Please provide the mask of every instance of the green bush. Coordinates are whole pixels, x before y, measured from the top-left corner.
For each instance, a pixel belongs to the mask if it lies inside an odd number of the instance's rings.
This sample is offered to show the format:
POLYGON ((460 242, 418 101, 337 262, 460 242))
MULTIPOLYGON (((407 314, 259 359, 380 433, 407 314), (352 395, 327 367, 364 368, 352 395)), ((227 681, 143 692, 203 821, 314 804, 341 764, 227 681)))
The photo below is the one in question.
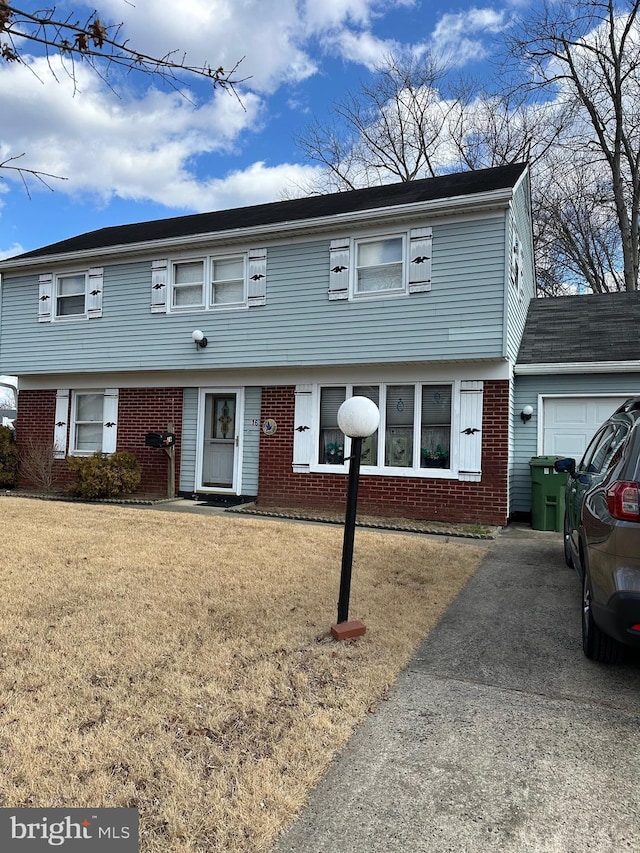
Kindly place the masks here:
POLYGON ((68 487, 71 495, 85 499, 110 498, 130 494, 138 488, 141 479, 139 463, 133 454, 125 452, 120 452, 108 455, 98 452, 88 457, 68 457, 68 465, 71 471, 75 473, 75 481, 68 487))
POLYGON ((10 488, 15 486, 17 482, 18 454, 13 432, 11 428, 7 426, 0 426, 0 487, 10 488))

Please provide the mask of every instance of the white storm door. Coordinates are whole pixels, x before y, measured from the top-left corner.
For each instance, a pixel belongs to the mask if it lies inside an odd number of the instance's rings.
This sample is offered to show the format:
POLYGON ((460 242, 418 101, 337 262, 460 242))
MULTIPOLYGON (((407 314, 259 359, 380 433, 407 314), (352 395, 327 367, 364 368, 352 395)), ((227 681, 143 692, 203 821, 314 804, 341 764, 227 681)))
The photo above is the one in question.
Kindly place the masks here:
POLYGON ((241 412, 241 399, 237 390, 223 389, 201 393, 200 419, 201 427, 200 433, 199 474, 199 488, 204 490, 238 492, 238 482, 241 412))

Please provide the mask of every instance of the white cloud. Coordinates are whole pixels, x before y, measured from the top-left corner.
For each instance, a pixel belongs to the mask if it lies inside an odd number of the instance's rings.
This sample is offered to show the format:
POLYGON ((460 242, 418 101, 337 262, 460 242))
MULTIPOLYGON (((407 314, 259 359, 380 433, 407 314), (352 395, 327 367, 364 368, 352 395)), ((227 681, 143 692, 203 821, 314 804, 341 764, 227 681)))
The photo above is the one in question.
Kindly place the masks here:
POLYGON ((373 71, 382 64, 385 57, 400 50, 400 44, 393 40, 379 39, 369 32, 363 32, 357 33, 346 29, 339 33, 325 39, 323 43, 326 49, 331 42, 334 50, 342 55, 345 59, 356 62, 373 71))
POLYGON ((490 7, 484 8, 474 8, 458 13, 446 13, 439 20, 433 32, 430 43, 430 47, 447 59, 461 66, 469 61, 479 60, 487 56, 487 49, 482 37, 487 34, 494 34, 500 31, 507 23, 507 17, 504 11, 498 11, 490 7))
POLYGON ((0 261, 20 254, 25 251, 19 243, 15 243, 7 249, 0 248, 0 261))

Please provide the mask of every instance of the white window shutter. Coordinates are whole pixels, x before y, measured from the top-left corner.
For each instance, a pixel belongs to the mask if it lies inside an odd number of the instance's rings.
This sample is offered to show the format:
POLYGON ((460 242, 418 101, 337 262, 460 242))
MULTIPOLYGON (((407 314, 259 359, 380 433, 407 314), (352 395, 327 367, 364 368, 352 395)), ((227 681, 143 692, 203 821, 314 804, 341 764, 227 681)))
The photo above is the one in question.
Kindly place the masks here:
POLYGON ((313 458, 314 448, 314 439, 315 431, 313 422, 312 385, 296 385, 295 392, 294 433, 293 460, 293 471, 299 473, 307 473, 313 458))
POLYGON ((98 318, 102 316, 103 291, 103 268, 91 268, 88 272, 87 314, 88 318, 98 318))
POLYGON ((482 423, 483 411, 483 381, 463 381, 461 385, 460 402, 460 428, 459 461, 458 467, 460 480, 477 481, 481 480, 482 423))
POLYGON ((329 300, 335 300, 348 299, 349 291, 349 279, 350 245, 348 238, 342 238, 331 241, 330 248, 329 287, 329 300))
POLYGON ((53 278, 52 274, 44 274, 39 276, 39 288, 38 319, 39 322, 50 322, 52 318, 53 286, 53 278))
POLYGON ((56 394, 55 416, 54 423, 54 458, 59 459, 66 458, 67 446, 69 408, 69 401, 70 393, 69 389, 59 389, 56 394))
POLYGON ((117 439, 118 399, 118 389, 105 389, 104 393, 103 412, 103 431, 102 452, 108 454, 116 452, 117 439))
POLYGON ((168 260, 152 260, 152 277, 151 310, 152 313, 166 313, 167 307, 168 275, 168 260))
POLYGON ((410 236, 409 261, 409 293, 431 291, 432 246, 432 227, 411 229, 410 236))
POLYGON ((253 249, 249 251, 248 262, 248 306, 252 307, 266 304, 267 266, 267 254, 266 249, 253 249))

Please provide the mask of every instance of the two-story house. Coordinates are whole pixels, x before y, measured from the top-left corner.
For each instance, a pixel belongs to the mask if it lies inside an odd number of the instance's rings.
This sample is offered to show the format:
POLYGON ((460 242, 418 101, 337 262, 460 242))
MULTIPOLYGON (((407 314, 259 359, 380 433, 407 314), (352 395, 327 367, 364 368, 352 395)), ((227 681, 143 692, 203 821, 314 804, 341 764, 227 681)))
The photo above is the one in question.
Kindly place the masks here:
POLYGON ((166 494, 168 469, 164 452, 145 446, 147 432, 175 430, 175 490, 182 495, 234 500, 257 499, 260 506, 338 506, 344 499, 350 446, 336 425, 337 408, 351 394, 372 398, 382 413, 378 432, 365 443, 359 503, 362 512, 439 520, 506 524, 513 450, 513 369, 534 284, 529 182, 527 166, 520 164, 341 193, 100 229, 0 262, 0 371, 19 376, 18 444, 31 435, 53 443, 61 472, 67 455, 128 450, 140 460, 143 493, 166 494))

